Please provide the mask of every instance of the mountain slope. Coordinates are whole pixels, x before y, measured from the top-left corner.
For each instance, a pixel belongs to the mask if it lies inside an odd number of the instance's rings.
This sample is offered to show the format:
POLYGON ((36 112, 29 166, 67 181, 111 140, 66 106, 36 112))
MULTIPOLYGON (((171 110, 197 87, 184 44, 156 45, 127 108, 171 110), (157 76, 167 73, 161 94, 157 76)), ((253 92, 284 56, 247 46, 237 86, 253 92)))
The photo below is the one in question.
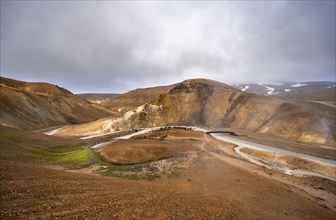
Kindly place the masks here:
POLYGON ((223 128, 228 127, 245 129, 269 134, 281 137, 300 141, 330 144, 335 143, 335 121, 334 108, 320 105, 315 106, 311 106, 294 102, 242 92, 236 89, 221 83, 209 80, 201 79, 187 80, 181 83, 166 87, 164 92, 151 97, 153 99, 125 113, 121 116, 116 118, 107 118, 83 125, 69 127, 63 129, 58 132, 59 135, 84 135, 105 133, 116 130, 124 129, 170 125, 182 125, 205 126, 212 128, 223 128))
POLYGON ((231 85, 234 87, 242 91, 263 95, 271 96, 275 96, 284 98, 311 101, 335 101, 336 97, 336 82, 331 82, 319 81, 317 82, 306 82, 286 83, 264 84, 237 84, 231 85))
POLYGON ((103 103, 102 102, 102 106, 120 114, 122 114, 137 107, 146 103, 149 102, 155 98, 157 98, 159 95, 168 91, 175 86, 173 85, 169 85, 171 86, 162 86, 149 88, 139 89, 132 90, 126 93, 120 95, 114 98, 110 99, 103 103))
POLYGON ((103 106, 105 102, 110 101, 108 100, 113 99, 120 95, 121 94, 107 93, 84 93, 80 94, 75 94, 81 98, 85 99, 95 104, 97 104, 103 106))
POLYGON ((1 94, 0 111, 1 115, 0 120, 1 124, 13 127, 26 129, 30 130, 59 125, 82 123, 91 121, 112 115, 112 113, 106 109, 91 103, 74 95, 66 89, 53 85, 45 83, 31 83, 19 81, 2 77, 0 78, 1 94))

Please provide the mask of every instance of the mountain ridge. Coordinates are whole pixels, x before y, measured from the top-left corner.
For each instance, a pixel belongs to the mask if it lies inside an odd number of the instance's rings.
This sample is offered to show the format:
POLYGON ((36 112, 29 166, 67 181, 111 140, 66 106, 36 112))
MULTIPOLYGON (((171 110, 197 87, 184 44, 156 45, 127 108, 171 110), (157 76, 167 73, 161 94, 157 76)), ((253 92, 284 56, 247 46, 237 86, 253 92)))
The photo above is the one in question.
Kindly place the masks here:
POLYGON ((54 126, 88 122, 112 115, 114 114, 107 109, 89 102, 74 95, 68 90, 58 86, 47 83, 43 83, 25 82, 2 77, 0 77, 1 94, 0 111, 1 115, 0 120, 1 124, 24 129, 31 130, 54 126))
MULTIPOLYGON (((271 97, 267 97, 240 91, 225 84, 211 80, 195 79, 163 87, 159 87, 160 93, 154 93, 146 100, 141 101, 131 109, 125 112, 121 112, 118 117, 102 119, 88 124, 70 127, 61 130, 59 135, 85 135, 109 132, 119 130, 135 128, 150 127, 170 125, 180 125, 203 126, 221 128, 230 127, 250 130, 305 142, 327 143, 331 144, 335 143, 335 116, 333 116, 331 107, 321 106, 314 108, 301 103, 271 97)), ((152 87, 149 91, 153 91, 152 87)))

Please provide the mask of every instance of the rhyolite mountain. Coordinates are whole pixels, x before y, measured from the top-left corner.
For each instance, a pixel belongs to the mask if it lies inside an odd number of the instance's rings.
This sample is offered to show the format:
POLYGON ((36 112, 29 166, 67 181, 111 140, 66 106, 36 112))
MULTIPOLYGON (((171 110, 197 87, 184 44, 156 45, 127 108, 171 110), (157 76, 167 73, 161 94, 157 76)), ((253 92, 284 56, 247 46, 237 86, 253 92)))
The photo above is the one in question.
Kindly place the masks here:
POLYGON ((317 103, 307 104, 304 102, 293 101, 258 95, 244 92, 222 83, 205 79, 194 79, 185 81, 173 85, 146 89, 134 90, 127 93, 123 94, 112 100, 115 104, 110 106, 113 110, 119 110, 118 116, 104 118, 93 122, 80 125, 66 127, 60 130, 56 135, 70 135, 79 136, 100 134, 127 129, 148 127, 170 125, 184 125, 208 127, 212 129, 225 128, 237 128, 269 134, 298 141, 328 144, 335 144, 335 108, 317 103))
POLYGON ((0 123, 7 126, 31 130, 59 125, 74 124, 82 123, 113 115, 111 111, 97 105, 92 104, 88 101, 76 96, 66 89, 47 83, 36 83, 26 82, 0 77, 0 86, 1 92, 0 101, 0 123))

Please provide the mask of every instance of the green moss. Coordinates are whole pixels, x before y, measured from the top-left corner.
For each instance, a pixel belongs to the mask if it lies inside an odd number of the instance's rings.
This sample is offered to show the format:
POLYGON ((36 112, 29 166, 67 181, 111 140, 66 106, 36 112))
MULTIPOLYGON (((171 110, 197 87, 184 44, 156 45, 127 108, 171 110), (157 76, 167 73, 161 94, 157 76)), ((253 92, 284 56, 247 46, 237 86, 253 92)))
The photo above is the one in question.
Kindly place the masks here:
POLYGON ((101 168, 98 173, 105 176, 109 176, 123 178, 131 180, 152 180, 158 177, 160 177, 155 174, 143 174, 141 173, 143 169, 149 166, 151 162, 141 163, 143 164, 125 165, 118 165, 112 164, 103 160, 94 150, 87 147, 79 146, 57 146, 59 147, 47 148, 29 149, 30 157, 37 161, 64 165, 76 169, 81 168, 95 164, 100 165, 101 168))
POLYGON ((52 152, 61 153, 65 153, 73 151, 87 149, 87 147, 79 146, 56 146, 58 147, 49 148, 48 151, 52 152))
POLYGON ((49 161, 64 164, 76 165, 83 164, 90 162, 89 155, 89 149, 79 146, 73 146, 69 147, 63 146, 59 146, 61 147, 56 147, 48 149, 41 149, 35 150, 32 152, 35 159, 38 160, 49 161))
POLYGON ((22 141, 21 138, 14 136, 13 136, 6 134, 1 134, 1 131, 0 134, 0 138, 1 142, 9 141, 16 142, 18 143, 22 141))
POLYGON ((78 151, 72 152, 68 154, 56 157, 56 161, 64 163, 75 164, 84 164, 89 162, 88 151, 89 150, 80 150, 78 151))

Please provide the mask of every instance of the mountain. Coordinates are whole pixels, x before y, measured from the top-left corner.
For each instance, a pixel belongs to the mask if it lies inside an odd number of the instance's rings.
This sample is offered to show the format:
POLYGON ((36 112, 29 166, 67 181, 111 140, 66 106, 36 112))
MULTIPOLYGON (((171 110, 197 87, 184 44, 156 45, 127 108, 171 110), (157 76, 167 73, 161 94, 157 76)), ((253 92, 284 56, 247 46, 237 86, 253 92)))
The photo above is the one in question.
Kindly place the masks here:
POLYGON ((329 144, 335 144, 335 119, 334 108, 326 105, 321 105, 317 103, 310 105, 302 102, 286 100, 243 92, 237 89, 219 82, 205 79, 195 79, 184 81, 180 83, 168 86, 145 89, 135 90, 119 96, 112 101, 119 104, 113 108, 127 109, 128 111, 116 117, 110 117, 81 125, 64 128, 60 130, 57 134, 62 135, 75 135, 79 136, 106 133, 113 131, 126 129, 159 126, 170 125, 178 125, 205 126, 213 129, 230 127, 244 129, 299 141, 329 144))
POLYGON ((110 100, 115 98, 121 94, 107 93, 83 93, 81 94, 75 94, 78 96, 91 102, 95 104, 101 105, 103 106, 105 102, 106 102, 110 100))
POLYGON ((51 126, 82 123, 92 121, 101 118, 113 115, 110 111, 102 107, 93 104, 88 101, 76 96, 66 89, 47 83, 34 83, 19 81, 2 77, 0 79, 1 92, 0 113, 0 124, 18 128, 32 130, 51 126))
POLYGON ((336 82, 331 82, 320 81, 316 82, 305 82, 285 83, 263 84, 238 84, 230 85, 242 91, 263 95, 270 96, 274 96, 283 98, 310 101, 322 101, 335 102, 336 96, 336 82))
POLYGON ((132 90, 124 94, 122 94, 114 98, 110 99, 103 103, 102 102, 102 106, 120 114, 123 114, 128 111, 138 107, 142 105, 151 101, 159 96, 159 95, 167 92, 175 86, 176 85, 171 85, 169 86, 163 86, 148 88, 144 88, 132 90))

